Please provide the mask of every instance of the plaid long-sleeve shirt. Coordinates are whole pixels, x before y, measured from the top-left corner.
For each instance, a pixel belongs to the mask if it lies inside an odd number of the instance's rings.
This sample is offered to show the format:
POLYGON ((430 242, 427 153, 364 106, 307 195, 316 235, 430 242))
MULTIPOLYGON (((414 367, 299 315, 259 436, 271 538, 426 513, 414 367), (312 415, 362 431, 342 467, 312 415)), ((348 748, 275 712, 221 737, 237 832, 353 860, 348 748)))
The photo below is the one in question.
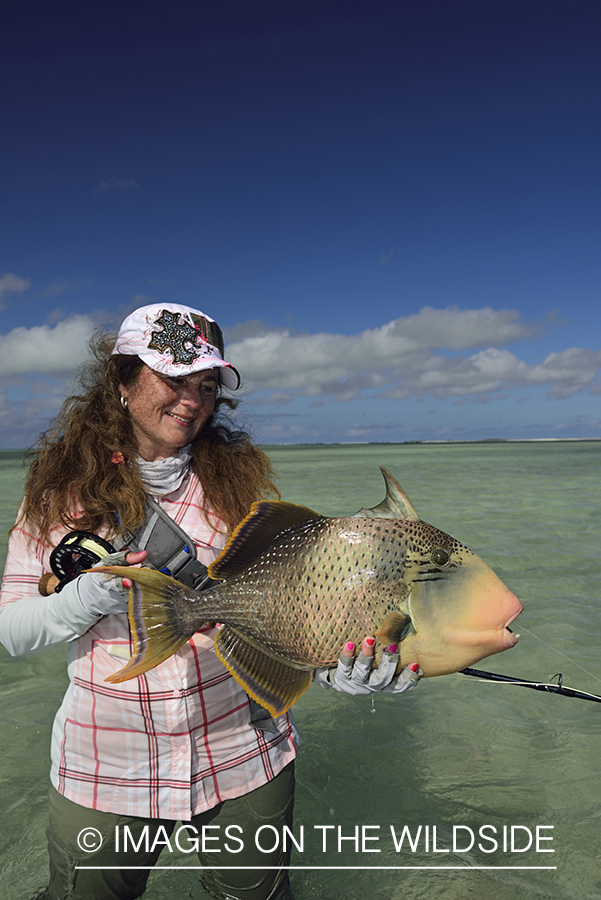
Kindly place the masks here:
MULTIPOLYGON (((186 820, 226 799, 241 796, 269 781, 294 758, 296 752, 287 715, 277 720, 278 734, 264 733, 249 726, 249 699, 220 662, 213 649, 214 629, 202 629, 171 658, 142 676, 120 684, 106 683, 105 677, 121 668, 131 652, 131 638, 127 616, 110 615, 90 623, 78 608, 71 634, 46 623, 44 604, 51 603, 60 609, 60 594, 45 599, 38 594, 38 579, 49 570, 50 547, 36 542, 20 527, 12 532, 0 602, 0 626, 11 633, 12 646, 19 646, 20 630, 35 631, 37 614, 41 633, 36 647, 70 639, 68 668, 70 684, 53 725, 51 781, 61 794, 85 807, 134 816, 186 820), (22 615, 6 623, 2 613, 6 605, 20 603, 22 615)), ((207 565, 220 553, 225 540, 217 518, 208 526, 202 511, 202 489, 196 476, 190 473, 178 490, 158 502, 194 541, 199 559, 207 565)), ((52 536, 54 544, 63 536, 58 529, 52 536)))

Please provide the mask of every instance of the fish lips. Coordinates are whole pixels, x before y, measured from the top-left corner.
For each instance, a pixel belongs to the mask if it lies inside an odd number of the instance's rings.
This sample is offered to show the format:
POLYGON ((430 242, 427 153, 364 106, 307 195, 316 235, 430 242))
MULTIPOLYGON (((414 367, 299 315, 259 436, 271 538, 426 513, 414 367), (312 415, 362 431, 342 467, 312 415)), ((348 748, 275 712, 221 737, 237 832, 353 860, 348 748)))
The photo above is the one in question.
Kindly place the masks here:
POLYGON ((509 649, 517 644, 520 635, 513 632, 509 627, 523 611, 523 605, 518 601, 519 605, 519 609, 509 618, 503 627, 503 638, 507 649, 509 649))

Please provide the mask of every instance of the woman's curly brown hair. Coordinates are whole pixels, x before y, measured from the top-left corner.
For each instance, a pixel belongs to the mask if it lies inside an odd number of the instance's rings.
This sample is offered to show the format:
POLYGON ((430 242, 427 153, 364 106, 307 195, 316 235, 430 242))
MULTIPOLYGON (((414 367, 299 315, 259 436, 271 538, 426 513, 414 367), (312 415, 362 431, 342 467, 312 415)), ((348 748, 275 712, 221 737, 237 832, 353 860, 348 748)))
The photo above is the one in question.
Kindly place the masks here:
MULTIPOLYGON (((114 535, 117 530, 115 511, 119 513, 121 527, 134 531, 143 523, 145 492, 136 464, 137 450, 130 414, 121 406, 119 385, 132 385, 144 365, 138 357, 111 355, 116 337, 98 331, 89 343, 93 359, 80 370, 78 381, 79 391, 66 399, 58 416, 27 454, 31 460, 19 522, 25 522, 46 542, 51 529, 61 524, 69 528, 114 535), (114 464, 112 456, 122 452, 126 464, 114 464)), ((202 483, 207 509, 216 513, 222 518, 228 531, 232 531, 256 499, 281 496, 273 482, 273 471, 268 456, 252 443, 247 431, 236 429, 225 410, 237 408, 238 402, 222 396, 219 387, 215 410, 193 443, 192 467, 202 483)))

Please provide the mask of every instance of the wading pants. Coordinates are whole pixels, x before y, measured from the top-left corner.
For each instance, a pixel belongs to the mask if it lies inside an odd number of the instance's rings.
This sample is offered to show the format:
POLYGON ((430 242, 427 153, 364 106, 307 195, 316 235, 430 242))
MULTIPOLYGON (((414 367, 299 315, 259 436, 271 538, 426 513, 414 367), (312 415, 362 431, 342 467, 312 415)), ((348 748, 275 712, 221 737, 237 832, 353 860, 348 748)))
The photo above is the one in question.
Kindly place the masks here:
POLYGON ((225 801, 212 809, 193 818, 186 830, 172 820, 134 818, 85 808, 63 797, 52 787, 50 793, 48 837, 50 860, 50 884, 44 897, 50 900, 133 900, 144 893, 150 870, 127 869, 132 866, 154 866, 164 846, 162 865, 169 865, 169 844, 175 848, 175 835, 179 828, 178 842, 181 849, 190 853, 190 865, 196 865, 196 851, 202 867, 224 867, 216 869, 204 868, 198 879, 208 895, 219 900, 292 900, 286 869, 289 863, 290 839, 284 852, 282 836, 284 824, 291 830, 294 795, 294 765, 293 761, 271 781, 254 791, 239 798, 225 801), (255 844, 256 831, 263 825, 273 826, 260 832, 260 851, 255 844), (281 867, 266 871, 244 869, 244 865, 248 866, 281 867), (206 830, 205 853, 201 845, 202 827, 219 826, 206 830), (80 869, 79 866, 93 866, 99 869, 80 869), (198 851, 192 841, 198 836, 198 851), (127 832, 127 851, 123 847, 127 832), (117 833, 119 846, 114 842, 117 833))

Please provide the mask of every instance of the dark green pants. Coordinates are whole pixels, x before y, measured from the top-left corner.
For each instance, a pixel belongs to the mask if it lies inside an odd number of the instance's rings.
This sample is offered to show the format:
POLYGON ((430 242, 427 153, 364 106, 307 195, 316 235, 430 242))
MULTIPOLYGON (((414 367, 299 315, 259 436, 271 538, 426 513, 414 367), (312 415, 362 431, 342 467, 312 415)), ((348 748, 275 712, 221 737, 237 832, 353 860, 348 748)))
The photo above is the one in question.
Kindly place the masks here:
MULTIPOLYGON (((174 848, 177 832, 180 849, 190 853, 191 865, 196 865, 196 852, 203 867, 224 867, 219 869, 204 869, 199 879, 209 896, 223 900, 291 900, 287 871, 290 855, 290 843, 283 849, 283 826, 291 829, 294 797, 294 763, 290 763, 276 778, 260 788, 239 798, 225 801, 207 812, 194 817, 186 830, 172 820, 134 818, 85 808, 63 797, 52 787, 50 793, 48 837, 51 875, 47 900, 133 900, 143 895, 150 870, 139 870, 126 867, 155 865, 167 839, 174 848), (255 844, 256 831, 263 825, 271 826, 260 833, 260 851, 255 844), (244 869, 244 866, 280 867, 267 871, 244 869), (196 850, 195 837, 201 838, 204 825, 206 837, 204 851, 200 839, 196 850), (79 866, 93 866, 99 869, 80 869, 79 866), (244 849, 234 853, 243 841, 244 849), (81 844, 92 852, 81 851, 81 844), (119 846, 114 843, 118 834, 119 846)), ((162 864, 168 865, 169 850, 164 853, 162 864)))

